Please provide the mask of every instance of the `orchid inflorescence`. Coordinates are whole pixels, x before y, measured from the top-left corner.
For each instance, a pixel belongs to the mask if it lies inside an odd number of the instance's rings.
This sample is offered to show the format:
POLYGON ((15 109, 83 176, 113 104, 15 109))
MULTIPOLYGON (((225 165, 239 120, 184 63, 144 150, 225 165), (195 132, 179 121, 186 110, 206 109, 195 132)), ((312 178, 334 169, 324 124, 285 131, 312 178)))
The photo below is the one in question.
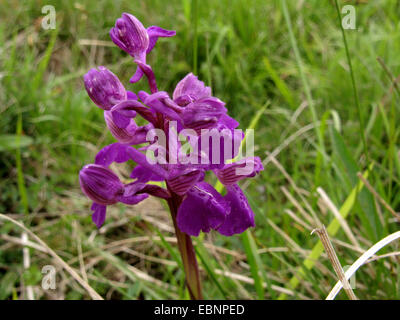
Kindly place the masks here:
POLYGON ((244 178, 253 177, 263 169, 260 159, 256 157, 246 157, 235 162, 245 135, 238 129, 239 123, 228 115, 224 102, 212 96, 211 89, 190 72, 177 85, 171 98, 167 92, 158 91, 155 76, 151 66, 147 64, 146 57, 153 49, 159 37, 172 37, 177 33, 153 25, 146 29, 138 19, 124 12, 110 32, 111 40, 134 59, 137 69, 130 82, 138 82, 143 76, 147 77, 151 93, 140 91, 136 94, 126 89, 116 75, 103 66, 90 70, 84 77, 84 82, 88 95, 98 107, 104 110, 105 123, 117 142, 102 148, 95 158, 95 163, 84 166, 81 170, 79 176, 81 188, 85 195, 92 200, 92 218, 98 229, 105 222, 107 206, 120 202, 130 205, 139 203, 150 195, 167 200, 170 208, 179 243, 179 234, 183 237, 198 236, 200 231, 207 232, 213 229, 226 236, 241 233, 250 227, 254 227, 254 214, 245 195, 237 183, 244 178), (112 163, 122 163, 133 160, 136 164, 130 176, 133 182, 125 183, 109 168, 112 163), (204 181, 207 171, 212 171, 226 189, 226 195, 222 195, 211 185, 204 181), (181 136, 187 137, 192 151, 188 159, 181 136), (135 121, 136 116, 141 116, 148 123, 140 127, 135 121), (204 147, 211 139, 212 147, 204 147))
MULTIPOLYGON (((103 109, 106 125, 118 142, 104 147, 96 156, 95 163, 84 166, 80 173, 80 182, 83 193, 92 200, 93 220, 98 228, 105 222, 106 206, 119 202, 134 205, 151 195, 164 199, 179 198, 179 206, 177 214, 177 224, 181 231, 193 236, 198 236, 200 231, 207 232, 213 229, 224 235, 229 236, 239 233, 254 225, 254 215, 243 192, 237 184, 240 179, 254 176, 263 169, 260 159, 256 157, 250 157, 237 162, 228 163, 237 153, 237 146, 243 138, 243 134, 233 134, 229 142, 234 145, 230 158, 225 152, 222 161, 211 161, 205 164, 184 163, 178 159, 178 163, 153 163, 139 150, 148 150, 156 141, 147 141, 151 129, 167 130, 172 120, 176 125, 176 130, 178 134, 185 129, 191 129, 198 133, 203 129, 229 130, 231 133, 239 125, 237 121, 227 115, 225 103, 210 94, 212 90, 190 73, 178 83, 171 98, 166 92, 158 91, 153 70, 146 62, 146 57, 154 47, 159 37, 170 37, 175 35, 175 31, 170 31, 154 26, 145 29, 141 22, 132 15, 125 13, 116 22, 110 33, 112 41, 123 50, 133 57, 138 69, 129 82, 138 82, 145 74, 150 84, 151 94, 141 91, 136 94, 126 90, 116 75, 103 66, 90 70, 84 77, 85 87, 89 96, 97 106, 103 109), (131 160, 137 163, 130 176, 135 181, 125 185, 109 167, 113 162, 122 163, 131 160), (222 184, 226 187, 227 192, 224 197, 203 179, 207 170, 212 170, 222 184), (251 163, 253 171, 237 175, 238 168, 251 163), (133 118, 139 115, 149 122, 146 126, 138 126, 133 118), (166 181, 166 188, 148 182, 150 181, 166 181), (147 147, 137 149, 131 146, 146 143, 147 147)), ((200 134, 197 143, 202 139, 205 135, 200 134)), ((168 150, 163 151, 168 159, 168 150)), ((212 150, 207 155, 212 159, 212 150)))
POLYGON ((140 91, 136 94, 126 89, 116 75, 103 66, 90 70, 84 77, 85 87, 89 96, 98 107, 104 110, 105 123, 113 136, 118 142, 109 145, 100 150, 95 159, 95 163, 84 166, 79 173, 79 180, 83 193, 93 201, 92 208, 92 219, 99 229, 105 221, 107 206, 117 203, 132 205, 139 203, 150 195, 167 201, 171 214, 186 276, 187 286, 192 299, 202 299, 201 284, 195 253, 190 237, 215 230, 226 237, 241 233, 250 227, 254 227, 254 215, 245 195, 237 183, 244 178, 253 177, 263 169, 260 158, 252 156, 240 157, 245 136, 241 130, 235 129, 240 125, 236 120, 228 116, 225 103, 211 95, 211 89, 190 72, 177 85, 171 97, 167 92, 158 91, 155 76, 151 66, 147 64, 146 59, 160 37, 172 37, 176 33, 153 25, 146 29, 138 19, 127 13, 123 13, 109 33, 113 42, 132 57, 137 69, 130 82, 135 83, 145 76, 149 82, 150 93, 140 91), (125 183, 109 168, 112 163, 122 163, 133 160, 136 164, 130 176, 133 182, 125 183), (226 189, 226 194, 222 195, 211 185, 204 181, 208 171, 212 171, 226 189), (135 121, 136 116, 141 116, 148 124, 139 126, 135 121))

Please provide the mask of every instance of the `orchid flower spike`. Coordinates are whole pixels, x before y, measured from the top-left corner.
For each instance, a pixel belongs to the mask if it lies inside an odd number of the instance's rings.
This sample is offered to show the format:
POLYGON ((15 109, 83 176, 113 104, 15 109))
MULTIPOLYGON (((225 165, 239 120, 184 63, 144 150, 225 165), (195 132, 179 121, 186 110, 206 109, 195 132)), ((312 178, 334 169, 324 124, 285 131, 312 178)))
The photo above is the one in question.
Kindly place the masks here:
POLYGON ((84 166, 78 174, 82 191, 92 202, 92 220, 99 229, 105 222, 107 207, 119 203, 135 205, 150 196, 166 200, 169 207, 186 276, 186 282, 191 299, 202 299, 201 282, 191 237, 214 230, 224 236, 233 236, 255 226, 255 217, 245 194, 239 185, 241 180, 255 177, 264 169, 259 157, 240 158, 241 145, 244 139, 244 132, 236 129, 240 124, 228 114, 228 108, 224 102, 212 95, 211 88, 207 86, 192 73, 187 74, 176 86, 171 97, 168 92, 158 90, 155 75, 146 58, 153 49, 159 37, 173 37, 175 32, 155 26, 146 27, 132 14, 123 13, 110 31, 110 37, 116 45, 131 56, 138 69, 129 82, 134 83, 146 76, 151 92, 140 91, 136 94, 126 89, 116 75, 104 67, 90 70, 84 77, 84 84, 89 96, 98 107, 103 109, 106 126, 117 141, 102 148, 95 157, 94 163, 84 166), (120 164, 130 161, 136 164, 128 177, 122 180, 109 168, 113 163, 120 164), (213 173, 227 192, 222 194, 206 181, 207 172, 213 173))
POLYGON ((243 191, 238 184, 241 180, 254 177, 264 169, 259 157, 249 157, 236 161, 230 161, 238 156, 240 145, 244 138, 243 132, 236 129, 240 124, 228 115, 228 109, 225 103, 212 95, 211 88, 207 86, 192 73, 187 74, 176 86, 171 98, 168 92, 158 90, 153 71, 146 61, 147 56, 154 47, 159 37, 171 37, 176 33, 153 25, 146 29, 140 21, 131 14, 123 13, 109 33, 112 41, 131 56, 138 67, 130 82, 137 82, 145 74, 150 85, 151 94, 141 91, 136 94, 126 90, 118 78, 110 71, 104 67, 90 70, 84 77, 85 87, 90 97, 98 107, 104 110, 104 117, 107 128, 118 142, 106 146, 99 151, 95 158, 95 163, 83 167, 79 174, 80 185, 84 194, 92 201, 93 220, 99 228, 105 221, 106 207, 118 203, 134 205, 151 195, 166 200, 170 206, 174 224, 179 231, 191 236, 198 236, 200 232, 208 232, 215 230, 224 236, 231 236, 242 232, 255 225, 254 214, 243 191), (131 160, 136 164, 130 176, 131 182, 125 183, 109 168, 112 163, 124 163, 131 160), (227 193, 223 195, 205 181, 206 172, 212 172, 225 187, 227 193), (184 144, 177 137, 185 132, 193 151, 193 159, 201 161, 196 163, 187 160, 184 144), (163 134, 167 145, 158 146, 163 134), (219 142, 215 145, 202 146, 207 141, 219 142), (169 131, 172 121, 176 122, 175 131, 169 131), (158 184, 151 184, 151 181, 163 182, 163 188, 158 184), (136 121, 140 115, 147 124, 136 121), (149 159, 162 159, 162 162, 154 162, 149 159), (155 134, 154 130, 161 131, 162 135, 155 134))

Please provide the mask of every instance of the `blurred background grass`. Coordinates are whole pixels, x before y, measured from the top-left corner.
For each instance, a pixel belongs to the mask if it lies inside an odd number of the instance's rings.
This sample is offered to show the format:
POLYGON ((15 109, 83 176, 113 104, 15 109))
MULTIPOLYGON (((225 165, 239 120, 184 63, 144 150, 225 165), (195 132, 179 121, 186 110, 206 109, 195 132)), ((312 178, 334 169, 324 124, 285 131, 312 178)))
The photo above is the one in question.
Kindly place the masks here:
MULTIPOLYGON (((133 91, 147 90, 146 83, 127 85, 135 69, 130 58, 110 42, 108 32, 122 12, 133 13, 147 26, 156 25, 177 31, 177 37, 161 40, 149 58, 161 89, 171 92, 182 77, 192 70, 213 89, 213 93, 227 103, 230 114, 237 118, 244 130, 259 115, 255 133, 256 153, 264 160, 265 170, 261 176, 244 185, 255 213, 257 227, 244 235, 227 238, 214 233, 208 234, 197 247, 202 275, 205 299, 324 299, 337 280, 326 254, 311 256, 313 267, 304 269, 297 281, 289 280, 295 275, 319 240, 309 233, 318 220, 327 226, 335 217, 316 189, 320 186, 339 209, 350 196, 358 181, 357 173, 365 170, 374 161, 368 180, 377 193, 396 211, 400 210, 399 182, 400 167, 398 147, 400 129, 397 125, 399 106, 399 91, 396 79, 400 72, 400 3, 394 0, 356 1, 339 2, 356 6, 357 30, 345 30, 357 86, 364 132, 360 132, 360 119, 355 102, 349 66, 334 1, 254 0, 205 0, 137 1, 108 0, 66 1, 0 1, 0 212, 22 222, 53 249, 103 297, 109 299, 128 299, 187 298, 172 227, 163 205, 152 199, 134 207, 114 206, 109 210, 105 226, 97 231, 90 218, 89 202, 79 190, 78 172, 83 165, 92 161, 96 151, 114 140, 105 128, 102 112, 89 99, 83 87, 82 76, 92 67, 105 64, 133 91), (43 30, 41 7, 54 4, 57 14, 57 30, 43 30), (367 154, 365 154, 360 133, 365 134, 367 154)), ((89 299, 88 294, 44 252, 30 247, 30 265, 24 269, 21 242, 21 230, 10 222, 0 222, 0 299, 27 298, 25 288, 32 285, 35 299, 89 299), (42 266, 53 264, 57 267, 57 289, 42 290, 42 266)), ((331 237, 342 265, 350 265, 375 242, 399 228, 392 215, 365 186, 348 209, 347 223, 353 237, 341 229, 331 237)), ((355 293, 360 299, 400 299, 400 266, 398 256, 371 261, 357 272, 355 293)), ((380 254, 399 251, 395 244, 384 249, 380 254)), ((119 170, 122 175, 128 172, 128 166, 119 170)))

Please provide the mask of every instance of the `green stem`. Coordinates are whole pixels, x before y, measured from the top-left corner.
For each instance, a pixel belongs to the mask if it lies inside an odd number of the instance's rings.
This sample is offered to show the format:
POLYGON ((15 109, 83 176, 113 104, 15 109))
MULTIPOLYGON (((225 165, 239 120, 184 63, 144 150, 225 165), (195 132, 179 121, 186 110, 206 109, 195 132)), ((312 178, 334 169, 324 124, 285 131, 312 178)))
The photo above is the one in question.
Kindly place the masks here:
POLYGON ((355 103, 358 113, 359 123, 360 129, 360 133, 364 149, 366 160, 367 166, 370 162, 366 139, 364 125, 360 103, 358 94, 358 90, 356 84, 351 58, 346 35, 345 31, 341 22, 341 14, 339 6, 338 0, 335 0, 335 4, 338 18, 341 29, 347 59, 349 67, 355 103))
POLYGON ((168 203, 173 221, 179 249, 183 263, 185 275, 186 275, 186 284, 188 288, 190 296, 192 300, 199 300, 203 299, 199 272, 198 265, 195 252, 190 236, 182 232, 177 225, 176 218, 179 206, 182 200, 178 195, 172 194, 172 197, 168 201, 168 203))
POLYGON ((196 76, 198 71, 198 69, 197 71, 198 65, 198 34, 197 30, 198 26, 198 9, 197 0, 192 0, 191 7, 192 12, 191 13, 192 17, 193 39, 193 72, 196 76))

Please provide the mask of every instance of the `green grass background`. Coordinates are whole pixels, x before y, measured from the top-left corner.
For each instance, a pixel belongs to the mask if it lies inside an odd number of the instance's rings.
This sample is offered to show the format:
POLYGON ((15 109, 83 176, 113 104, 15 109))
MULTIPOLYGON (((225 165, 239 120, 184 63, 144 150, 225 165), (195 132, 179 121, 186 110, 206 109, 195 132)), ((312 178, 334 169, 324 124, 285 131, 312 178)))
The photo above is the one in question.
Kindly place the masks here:
MULTIPOLYGON (((358 183, 357 172, 363 172, 374 162, 368 180, 381 197, 396 211, 400 211, 399 118, 399 88, 395 80, 400 73, 400 2, 393 0, 339 1, 339 5, 352 4, 356 6, 357 30, 345 30, 360 106, 358 110, 344 43, 334 1, 308 0, 201 0, 141 1, 103 0, 69 1, 9 0, 0 2, 0 212, 23 222, 84 277, 96 291, 106 299, 165 299, 188 298, 168 215, 162 206, 155 202, 139 207, 114 206, 109 212, 104 231, 97 232, 90 218, 89 202, 80 192, 77 173, 84 164, 92 162, 96 151, 114 140, 105 128, 102 111, 93 104, 84 90, 82 76, 91 68, 98 65, 108 66, 132 91, 147 90, 147 83, 127 84, 135 69, 130 58, 116 46, 82 44, 82 40, 109 41, 108 31, 122 12, 133 13, 147 26, 156 25, 177 31, 176 37, 159 41, 148 60, 155 71, 159 88, 171 92, 178 81, 192 70, 213 89, 213 93, 227 103, 229 113, 240 121, 242 130, 255 125, 256 154, 265 160, 271 152, 279 163, 268 161, 261 175, 247 183, 246 192, 256 215, 256 228, 242 235, 228 238, 214 233, 205 236, 203 244, 197 242, 205 299, 324 299, 337 280, 326 254, 316 257, 313 268, 305 269, 295 288, 290 280, 298 271, 319 239, 309 231, 316 225, 296 221, 287 214, 288 209, 303 221, 302 210, 328 225, 335 217, 320 200, 316 188, 322 187, 339 209, 358 183), (54 4, 57 14, 57 30, 42 30, 41 25, 41 7, 54 4)), ((25 298, 25 286, 32 285, 37 299, 87 299, 87 293, 61 268, 57 269, 57 289, 45 291, 40 287, 42 266, 55 263, 47 254, 30 248, 31 266, 25 270, 22 263, 22 246, 16 242, 22 231, 10 223, 0 222, 0 299, 25 298)), ((399 229, 392 215, 363 187, 345 218, 362 251, 356 249, 341 229, 332 237, 341 265, 350 265, 370 246, 385 236, 399 229)), ((362 299, 400 299, 400 265, 397 256, 372 262, 357 271, 355 294, 362 299)), ((398 243, 381 250, 380 254, 398 251, 398 243)), ((338 298, 347 299, 342 292, 338 298)))

